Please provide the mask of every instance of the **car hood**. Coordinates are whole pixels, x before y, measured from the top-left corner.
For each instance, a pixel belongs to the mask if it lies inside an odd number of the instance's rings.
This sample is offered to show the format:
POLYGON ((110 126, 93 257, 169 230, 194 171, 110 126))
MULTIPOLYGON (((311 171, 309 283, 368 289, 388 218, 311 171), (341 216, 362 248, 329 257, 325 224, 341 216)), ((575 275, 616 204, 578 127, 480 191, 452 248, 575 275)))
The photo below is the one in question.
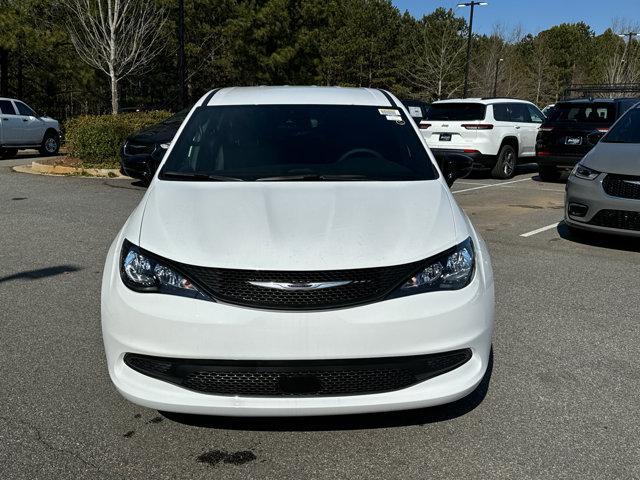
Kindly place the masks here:
POLYGON ((169 143, 173 138, 177 132, 181 124, 178 122, 174 122, 170 123, 162 123, 149 126, 129 136, 127 140, 131 142, 139 142, 144 144, 157 143, 169 143))
POLYGON ((156 180, 148 193, 140 231, 139 246, 164 257, 187 264, 211 267, 246 269, 289 270, 323 270, 361 268, 401 264, 427 258, 452 246, 455 241, 455 221, 447 188, 441 181, 385 182, 186 182, 156 180))
POLYGON ((627 175, 640 175, 640 144, 614 143, 599 142, 581 161, 582 164, 597 171, 616 174, 627 175))

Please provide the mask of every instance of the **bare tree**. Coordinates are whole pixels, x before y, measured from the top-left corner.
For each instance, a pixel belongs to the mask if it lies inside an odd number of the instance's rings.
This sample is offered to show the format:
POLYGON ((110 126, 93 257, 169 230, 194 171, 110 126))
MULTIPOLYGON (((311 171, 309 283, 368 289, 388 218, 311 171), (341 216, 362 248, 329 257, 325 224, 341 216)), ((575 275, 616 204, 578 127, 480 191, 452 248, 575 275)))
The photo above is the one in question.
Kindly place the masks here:
POLYGON ((613 50, 608 52, 608 56, 605 74, 607 83, 613 84, 634 83, 640 81, 640 42, 632 37, 636 35, 628 35, 628 32, 640 32, 640 27, 637 23, 633 23, 622 19, 613 19, 611 30, 622 37, 615 44, 613 50))
POLYGON ((65 23, 73 44, 78 54, 84 62, 109 76, 111 87, 111 105, 113 114, 118 113, 119 103, 118 82, 131 74, 138 73, 148 66, 152 59, 160 53, 162 46, 159 41, 162 29, 167 17, 164 9, 158 7, 152 2, 141 0, 61 0, 70 12, 70 19, 65 23))

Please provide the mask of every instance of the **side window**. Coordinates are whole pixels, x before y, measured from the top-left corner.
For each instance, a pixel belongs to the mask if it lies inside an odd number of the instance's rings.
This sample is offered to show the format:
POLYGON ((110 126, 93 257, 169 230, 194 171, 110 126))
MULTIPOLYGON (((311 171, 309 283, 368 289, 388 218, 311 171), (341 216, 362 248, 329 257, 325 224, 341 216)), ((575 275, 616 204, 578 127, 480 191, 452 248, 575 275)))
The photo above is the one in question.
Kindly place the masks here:
POLYGON ((509 121, 510 119, 508 104, 504 103, 498 104, 493 104, 493 113, 495 121, 509 121))
POLYGON ((7 115, 14 115, 16 114, 15 110, 11 101, 5 100, 0 100, 0 113, 7 115))
POLYGON ((531 105, 527 105, 531 120, 532 123, 543 123, 544 119, 544 117, 543 113, 538 110, 535 106, 531 105))
POLYGON ((509 104, 511 112, 511 122, 530 122, 531 120, 527 109, 526 104, 518 103, 509 104))
POLYGON ((15 104, 20 115, 27 116, 36 116, 35 112, 29 107, 23 103, 15 100, 15 104))

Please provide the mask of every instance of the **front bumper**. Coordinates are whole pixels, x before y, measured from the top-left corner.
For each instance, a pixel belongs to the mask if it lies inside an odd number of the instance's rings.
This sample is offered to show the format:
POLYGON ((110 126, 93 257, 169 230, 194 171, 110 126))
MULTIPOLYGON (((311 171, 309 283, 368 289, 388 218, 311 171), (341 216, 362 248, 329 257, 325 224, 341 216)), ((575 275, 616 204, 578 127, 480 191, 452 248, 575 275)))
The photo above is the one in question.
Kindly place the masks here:
POLYGON ((605 211, 631 212, 631 215, 640 214, 640 200, 609 196, 605 191, 602 184, 606 174, 602 173, 594 180, 581 179, 572 175, 568 178, 566 186, 565 211, 565 223, 572 227, 590 231, 636 237, 640 237, 640 230, 621 228, 614 228, 598 224, 598 212, 605 211), (569 208, 572 204, 585 205, 588 209, 583 217, 570 214, 569 208))
POLYGON ((259 310, 167 295, 135 293, 122 284, 116 265, 122 240, 118 238, 111 247, 105 267, 102 291, 102 329, 110 376, 118 391, 131 402, 155 409, 183 413, 240 416, 280 416, 345 414, 410 409, 447 403, 463 397, 473 391, 483 378, 489 362, 494 312, 494 286, 484 242, 477 242, 477 270, 470 285, 459 291, 434 292, 389 300, 362 306, 328 311, 299 312, 259 310), (125 364, 124 357, 127 352, 174 359, 253 361, 291 361, 361 359, 423 355, 459 350, 471 349, 471 358, 456 369, 398 390, 369 394, 322 396, 271 397, 222 395, 197 392, 138 372, 125 364))

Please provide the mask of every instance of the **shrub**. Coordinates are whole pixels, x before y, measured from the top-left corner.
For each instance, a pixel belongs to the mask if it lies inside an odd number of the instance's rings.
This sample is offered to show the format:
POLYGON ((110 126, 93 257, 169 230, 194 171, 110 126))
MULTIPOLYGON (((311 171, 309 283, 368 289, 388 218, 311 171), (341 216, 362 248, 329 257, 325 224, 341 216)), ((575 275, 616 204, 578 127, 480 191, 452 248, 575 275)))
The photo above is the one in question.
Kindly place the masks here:
POLYGON ((169 117, 172 113, 165 111, 154 111, 150 112, 141 112, 112 115, 84 115, 73 118, 65 123, 65 137, 69 155, 81 159, 84 165, 88 167, 116 167, 119 163, 120 149, 128 136, 143 128, 157 123, 169 117))

